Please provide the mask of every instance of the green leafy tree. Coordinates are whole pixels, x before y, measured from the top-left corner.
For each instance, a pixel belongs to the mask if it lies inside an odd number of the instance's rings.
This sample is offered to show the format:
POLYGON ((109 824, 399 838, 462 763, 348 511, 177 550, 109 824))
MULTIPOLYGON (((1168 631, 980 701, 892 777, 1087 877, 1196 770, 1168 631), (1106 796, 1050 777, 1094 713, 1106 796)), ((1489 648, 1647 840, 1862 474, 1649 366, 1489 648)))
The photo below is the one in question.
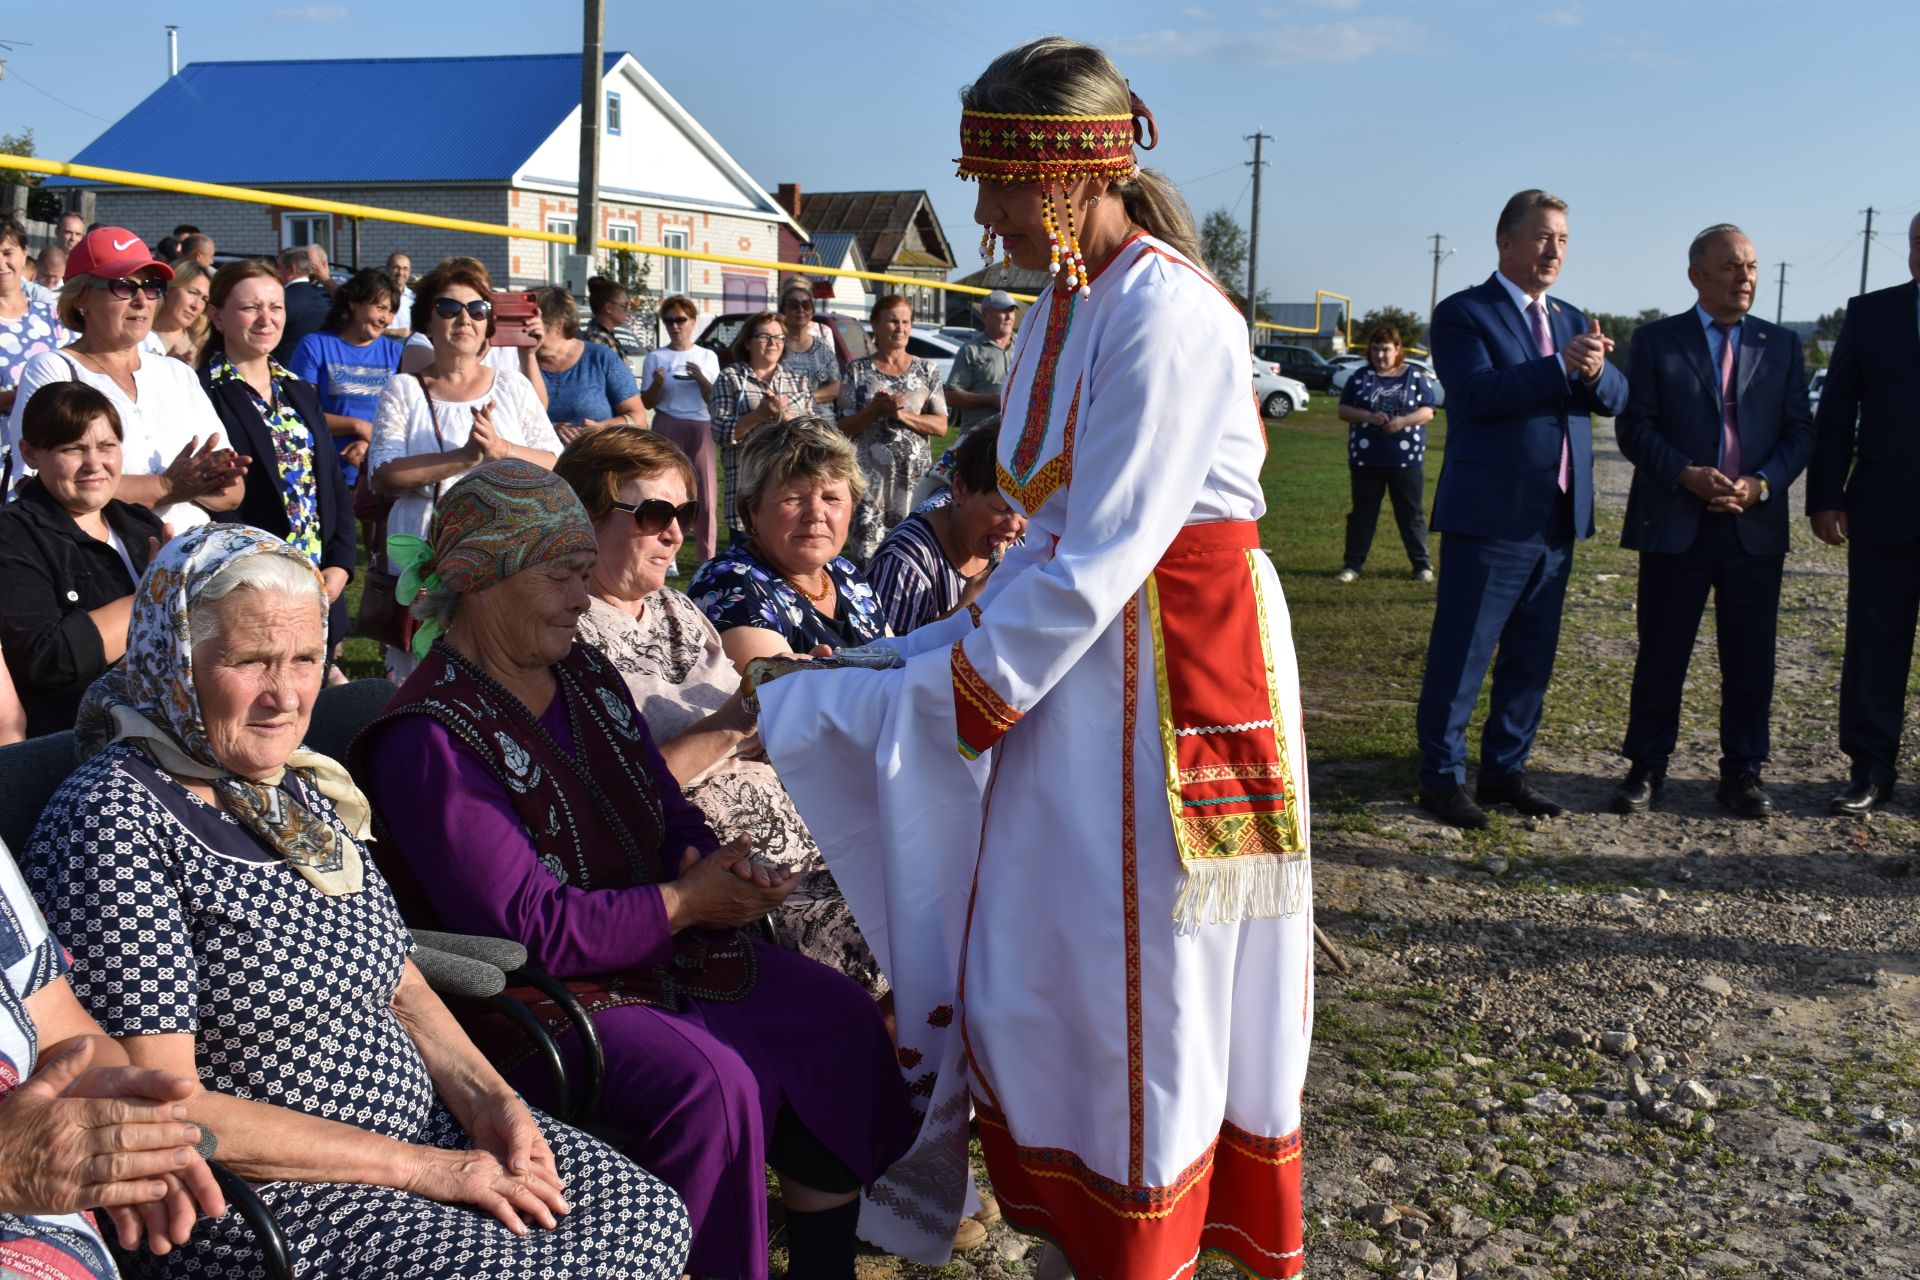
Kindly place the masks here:
POLYGON ((1365 342, 1368 334, 1377 326, 1389 325, 1399 330, 1404 347, 1424 347, 1427 330, 1426 324, 1416 313, 1396 307, 1378 307, 1364 314, 1354 326, 1353 333, 1356 344, 1365 342))
POLYGON ((1217 281, 1240 297, 1238 290, 1244 287, 1248 254, 1248 235, 1225 208, 1219 208, 1205 215, 1200 230, 1201 251, 1207 267, 1217 281))
POLYGON ((1842 306, 1829 313, 1817 317, 1814 334, 1816 338, 1832 340, 1837 338, 1845 319, 1846 311, 1842 306))
POLYGON ((1658 308, 1647 308, 1632 316, 1621 314, 1594 312, 1588 313, 1591 319, 1599 321, 1603 335, 1612 339, 1615 344, 1613 351, 1609 353, 1609 359, 1623 371, 1627 368, 1628 352, 1633 334, 1638 327, 1661 318, 1664 313, 1658 308))
MULTIPOLYGON (((49 221, 56 220, 60 213, 58 198, 53 192, 42 189, 43 175, 25 173, 9 169, 0 171, 0 184, 25 186, 29 188, 27 215, 31 220, 49 221)), ((31 158, 36 154, 33 131, 29 128, 17 133, 0 133, 0 153, 31 158)))

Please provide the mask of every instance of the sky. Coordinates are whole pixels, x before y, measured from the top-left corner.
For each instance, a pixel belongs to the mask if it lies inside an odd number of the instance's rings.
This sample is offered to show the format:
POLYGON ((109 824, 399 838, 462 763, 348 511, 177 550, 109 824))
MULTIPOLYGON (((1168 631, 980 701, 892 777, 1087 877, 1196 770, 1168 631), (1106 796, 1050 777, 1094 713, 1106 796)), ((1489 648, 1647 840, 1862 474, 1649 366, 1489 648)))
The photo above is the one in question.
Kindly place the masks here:
MULTIPOLYGON (((606 48, 633 53, 767 189, 791 180, 811 191, 922 187, 931 193, 963 274, 979 266, 971 187, 954 177, 958 91, 1006 47, 1057 32, 1106 47, 1156 117, 1165 141, 1142 159, 1180 185, 1198 217, 1218 207, 1250 220, 1251 134, 1266 132, 1258 281, 1276 302, 1311 301, 1316 288, 1352 296, 1358 313, 1383 304, 1428 311, 1433 233, 1444 235, 1440 295, 1483 280, 1494 266, 1493 221, 1512 191, 1542 186, 1570 202, 1571 245, 1556 294, 1592 311, 1678 310, 1692 301, 1684 252, 1697 229, 1727 220, 1747 229, 1763 266, 1758 314, 1775 315, 1778 263, 1787 262, 1784 317, 1805 320, 1840 306, 1860 287, 1863 209, 1877 209, 1868 287, 1904 281, 1906 224, 1920 208, 1920 92, 1913 91, 1912 52, 1920 42, 1920 4, 1910 0, 1306 0, 1184 6, 1135 0, 1010 4, 1002 0, 735 0, 729 4, 607 0, 606 48)), ((67 160, 165 78, 165 22, 180 25, 181 61, 566 51, 580 47, 578 7, 511 0, 285 3, 274 0, 73 0, 0 8, 0 133, 32 128, 40 155, 67 160)), ((290 139, 309 123, 287 103, 290 139)), ((396 92, 393 127, 408 126, 396 92)))

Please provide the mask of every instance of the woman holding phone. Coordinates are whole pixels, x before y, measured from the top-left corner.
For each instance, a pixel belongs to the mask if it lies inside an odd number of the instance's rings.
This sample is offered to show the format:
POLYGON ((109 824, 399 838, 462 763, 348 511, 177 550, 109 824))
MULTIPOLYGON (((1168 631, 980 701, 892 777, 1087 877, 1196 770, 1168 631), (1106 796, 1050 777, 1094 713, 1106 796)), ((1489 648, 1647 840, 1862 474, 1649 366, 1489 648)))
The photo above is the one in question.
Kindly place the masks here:
POLYGON ((694 497, 699 509, 695 529, 683 531, 694 540, 700 561, 712 559, 717 545, 717 496, 715 446, 708 400, 721 369, 715 352, 694 345, 693 338, 698 312, 691 300, 679 294, 664 299, 658 313, 668 335, 668 346, 648 352, 643 363, 640 380, 642 404, 653 413, 653 429, 682 450, 693 464, 694 497))
MULTIPOLYGON (((442 263, 417 285, 412 327, 431 344, 433 360, 417 372, 392 378, 377 404, 367 463, 374 491, 394 499, 386 532, 427 539, 440 493, 474 467, 492 459, 516 457, 550 469, 562 447, 529 381, 516 371, 499 369, 485 360, 494 330, 491 280, 477 261, 464 259, 442 263)), ((389 673, 402 680, 418 664, 411 655, 389 646, 386 656, 389 673)), ((385 548, 369 547, 370 556, 385 548)))

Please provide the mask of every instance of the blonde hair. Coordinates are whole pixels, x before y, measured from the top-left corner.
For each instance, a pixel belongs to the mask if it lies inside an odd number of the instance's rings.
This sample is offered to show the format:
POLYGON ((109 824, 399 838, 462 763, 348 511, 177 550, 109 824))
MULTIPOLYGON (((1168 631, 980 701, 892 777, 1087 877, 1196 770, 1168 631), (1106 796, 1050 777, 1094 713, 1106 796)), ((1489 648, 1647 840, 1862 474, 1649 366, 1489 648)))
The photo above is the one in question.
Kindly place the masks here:
POLYGON ((866 489, 854 445, 841 431, 821 417, 809 415, 767 426, 754 433, 738 451, 740 483, 735 506, 744 525, 752 533, 752 510, 771 487, 792 483, 847 482, 851 501, 858 504, 866 489))
MULTIPOLYGON (((1129 83, 1102 50, 1058 35, 1031 41, 996 58, 975 82, 961 93, 962 106, 971 111, 1048 115, 1112 115, 1133 113, 1129 83)), ((1140 168, 1131 178, 1115 181, 1110 190, 1122 199, 1127 215, 1136 224, 1207 271, 1193 217, 1174 184, 1156 171, 1140 168)))
POLYGON ((199 357, 207 348, 212 331, 211 314, 214 308, 211 299, 213 273, 194 258, 185 258, 174 266, 174 277, 169 286, 169 297, 198 278, 208 281, 209 299, 193 322, 184 331, 192 352, 189 364, 197 364, 199 357))

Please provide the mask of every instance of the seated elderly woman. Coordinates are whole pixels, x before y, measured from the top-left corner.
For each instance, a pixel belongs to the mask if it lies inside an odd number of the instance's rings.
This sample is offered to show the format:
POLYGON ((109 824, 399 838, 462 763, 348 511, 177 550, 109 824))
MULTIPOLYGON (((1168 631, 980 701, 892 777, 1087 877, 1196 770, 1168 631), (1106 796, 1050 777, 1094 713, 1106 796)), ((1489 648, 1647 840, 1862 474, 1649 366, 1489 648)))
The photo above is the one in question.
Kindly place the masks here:
POLYGON ((951 452, 949 501, 911 515, 888 533, 864 569, 892 634, 901 636, 974 603, 984 588, 991 572, 1005 552, 1024 532, 1026 519, 999 491, 996 474, 997 415, 971 430, 951 452))
MULTIPOLYGON (((693 1274, 761 1280, 767 1275, 766 1164, 781 1173, 791 1276, 850 1280, 859 1192, 904 1152, 910 1137, 910 1106, 879 1011, 860 985, 804 957, 749 939, 740 928, 779 906, 798 880, 754 856, 745 838, 723 846, 680 790, 619 674, 598 651, 575 640, 597 551, 593 527, 571 489, 551 472, 515 459, 483 464, 448 491, 438 514, 417 617, 445 627, 383 715, 356 742, 351 756, 384 830, 382 859, 411 923, 517 939, 589 1009, 604 1047, 607 1076, 598 1121, 627 1135, 626 1150, 682 1194, 694 1226, 693 1274)), ((509 1076, 531 1089, 538 1073, 509 1076)))
POLYGON ((842 557, 854 508, 864 493, 864 482, 853 444, 824 420, 808 416, 771 425, 754 434, 740 452, 738 510, 747 534, 698 569, 687 592, 719 630, 725 654, 741 672, 754 657, 863 645, 887 633, 874 593, 850 561, 842 557))
POLYGON ((223 1215, 223 1197, 194 1145, 202 1136, 182 1105, 199 1087, 189 1076, 128 1067, 125 1053, 77 1002, 67 976, 66 952, 49 932, 6 847, 0 844, 0 1275, 101 1279, 119 1274, 86 1210, 105 1208, 125 1249, 135 1249, 144 1234, 157 1254, 187 1240, 198 1210, 223 1215))
POLYGON ((563 452, 554 471, 571 485, 594 525, 599 555, 589 575, 590 601, 579 636, 607 657, 624 678, 672 775, 722 840, 749 835, 759 858, 795 870, 801 883, 773 913, 783 943, 861 982, 876 997, 889 989, 820 853, 759 745, 751 718, 742 708, 739 674, 724 653, 717 630, 685 594, 666 586, 666 574, 700 514, 690 497, 695 483, 692 461, 677 446, 653 431, 615 427, 578 439, 563 452))
MULTIPOLYGON (((216 1136, 220 1161, 251 1182, 285 1228, 302 1274, 336 1276, 679 1276, 689 1236, 684 1211, 667 1187, 602 1143, 530 1111, 460 1029, 409 958, 410 937, 384 880, 364 859, 365 801, 337 763, 300 748, 325 665, 325 592, 309 558, 280 539, 246 526, 213 523, 176 538, 160 550, 135 604, 125 661, 90 690, 75 732, 84 761, 48 804, 23 859, 31 885, 72 954, 74 992, 138 1066, 196 1078, 203 1087, 184 1101, 187 1120, 216 1136)), ((237 1214, 203 1221, 177 1251, 138 1263, 137 1275, 256 1275, 261 1253, 237 1214)))

